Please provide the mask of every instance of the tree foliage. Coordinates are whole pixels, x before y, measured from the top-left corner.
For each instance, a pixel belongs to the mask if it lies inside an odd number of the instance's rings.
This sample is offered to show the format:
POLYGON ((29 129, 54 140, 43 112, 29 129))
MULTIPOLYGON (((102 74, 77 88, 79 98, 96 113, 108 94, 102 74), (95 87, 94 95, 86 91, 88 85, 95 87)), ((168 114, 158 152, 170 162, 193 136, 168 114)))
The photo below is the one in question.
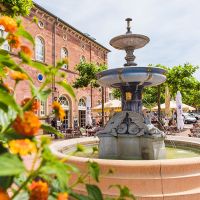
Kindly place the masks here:
POLYGON ((25 16, 29 14, 31 9, 33 5, 33 4, 32 0, 0 0, 0 8, 1 14, 11 16, 16 16, 20 15, 25 16))
MULTIPOLYGON (((160 102, 164 104, 165 98, 165 87, 168 85, 172 99, 176 99, 175 98, 177 91, 180 91, 182 95, 182 99, 184 103, 197 107, 200 107, 200 91, 199 93, 200 86, 200 82, 194 77, 194 73, 200 68, 198 66, 194 66, 188 63, 185 63, 187 64, 175 66, 171 68, 161 65, 156 65, 156 67, 159 67, 164 69, 168 72, 166 74, 166 82, 162 84, 161 85, 161 97, 160 102)), ((144 88, 143 95, 143 102, 145 106, 150 108, 156 105, 158 92, 156 85, 155 87, 150 87, 144 88)), ((114 97, 118 97, 118 99, 121 95, 120 91, 114 88, 113 93, 114 97)))
POLYGON ((99 87, 99 84, 97 82, 97 78, 96 74, 102 71, 108 68, 107 67, 106 65, 99 65, 101 66, 96 65, 93 63, 84 62, 80 62, 76 67, 76 69, 79 73, 79 77, 76 80, 73 85, 74 88, 81 88, 89 86, 87 85, 92 85, 92 87, 99 87))

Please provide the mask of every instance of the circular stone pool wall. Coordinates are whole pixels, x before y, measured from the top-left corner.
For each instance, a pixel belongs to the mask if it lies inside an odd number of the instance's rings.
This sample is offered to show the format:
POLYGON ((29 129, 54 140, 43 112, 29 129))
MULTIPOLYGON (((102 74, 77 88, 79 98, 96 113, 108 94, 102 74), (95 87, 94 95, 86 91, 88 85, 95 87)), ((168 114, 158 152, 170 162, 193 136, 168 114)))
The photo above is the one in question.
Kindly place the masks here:
MULTIPOLYGON (((101 170, 100 183, 98 184, 104 195, 113 196, 117 196, 119 191, 114 188, 108 189, 108 186, 118 184, 128 186, 132 193, 136 196, 138 200, 200 200, 200 157, 195 157, 191 158, 187 158, 166 160, 115 160, 95 159, 91 159, 99 163, 101 170), (113 171, 113 173, 108 173, 109 169, 113 171)), ((81 171, 85 172, 87 164, 85 163, 90 159, 88 158, 64 155, 64 152, 74 147, 78 144, 89 145, 98 144, 98 138, 90 137, 73 139, 56 142, 51 145, 51 149, 56 156, 60 158, 68 157, 68 162, 77 166, 81 171)), ((200 149, 200 138, 178 137, 168 137, 166 141, 179 146, 183 146, 200 149)), ((76 188, 76 192, 84 193, 85 188, 80 186, 76 188)), ((87 182, 94 183, 92 179, 89 176, 87 182)), ((71 181, 76 180, 76 175, 72 175, 71 181)))

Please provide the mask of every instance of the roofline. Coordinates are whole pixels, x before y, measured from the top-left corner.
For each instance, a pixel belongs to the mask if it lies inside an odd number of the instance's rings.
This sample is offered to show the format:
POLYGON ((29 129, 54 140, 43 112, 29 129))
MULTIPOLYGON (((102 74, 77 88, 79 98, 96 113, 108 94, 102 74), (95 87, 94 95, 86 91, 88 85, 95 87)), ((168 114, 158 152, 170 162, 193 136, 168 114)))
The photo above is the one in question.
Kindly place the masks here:
POLYGON ((49 11, 44 8, 38 4, 34 2, 33 1, 34 6, 35 6, 44 11, 59 21, 63 23, 72 29, 85 37, 90 40, 90 41, 95 43, 100 46, 104 49, 108 51, 108 52, 112 52, 110 50, 101 44, 97 42, 94 40, 93 40, 82 32, 77 29, 66 22, 49 11))

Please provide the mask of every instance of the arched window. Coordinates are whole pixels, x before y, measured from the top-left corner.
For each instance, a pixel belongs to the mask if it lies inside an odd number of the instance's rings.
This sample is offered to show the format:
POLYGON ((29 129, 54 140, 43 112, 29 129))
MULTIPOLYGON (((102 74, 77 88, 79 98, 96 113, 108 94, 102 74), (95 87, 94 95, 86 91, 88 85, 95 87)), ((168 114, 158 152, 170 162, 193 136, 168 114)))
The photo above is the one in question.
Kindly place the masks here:
MULTIPOLYGON (((65 59, 68 58, 68 52, 66 48, 61 48, 61 59, 65 59)), ((64 69, 68 69, 68 64, 65 64, 62 66, 64 69)))
POLYGON ((44 62, 45 60, 45 45, 44 40, 40 37, 36 37, 35 44, 35 58, 37 61, 44 62))
POLYGON ((41 116, 45 116, 47 113, 47 102, 45 101, 40 101, 40 111, 39 115, 41 116))
MULTIPOLYGON (((8 34, 9 33, 5 32, 5 30, 3 26, 0 26, 0 38, 4 38, 4 40, 7 36, 8 34)), ((6 50, 6 51, 10 51, 10 47, 7 40, 1 45, 1 47, 0 48, 6 50)))
POLYGON ((65 112, 65 115, 64 120, 63 120, 61 125, 62 129, 66 130, 66 128, 69 128, 70 122, 70 111, 71 109, 69 105, 69 101, 68 98, 63 95, 59 97, 58 101, 61 105, 65 112))
POLYGON ((85 62, 86 60, 85 56, 82 55, 80 58, 80 62, 85 62))
POLYGON ((82 97, 79 101, 78 105, 79 117, 79 126, 81 127, 85 127, 86 123, 86 103, 84 99, 82 97))
POLYGON ((68 99, 64 96, 60 96, 58 102, 63 106, 61 107, 65 107, 63 108, 68 110, 69 108, 69 103, 68 99))
POLYGON ((86 103, 84 99, 82 97, 79 101, 79 102, 78 106, 85 107, 86 107, 86 103))

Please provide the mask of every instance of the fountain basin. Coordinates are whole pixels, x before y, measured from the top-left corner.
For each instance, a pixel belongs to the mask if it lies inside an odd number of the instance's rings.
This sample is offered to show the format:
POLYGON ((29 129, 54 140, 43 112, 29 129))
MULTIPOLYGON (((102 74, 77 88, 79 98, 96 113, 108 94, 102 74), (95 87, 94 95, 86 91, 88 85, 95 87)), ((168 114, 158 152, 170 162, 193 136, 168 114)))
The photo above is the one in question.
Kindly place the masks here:
POLYGON ((165 82, 166 78, 163 73, 167 72, 163 69, 155 67, 127 67, 125 68, 118 68, 106 70, 101 72, 97 74, 98 82, 101 86, 108 87, 113 87, 117 88, 128 83, 137 83, 144 87, 149 86, 155 86, 165 82))
MULTIPOLYGON (((101 170, 100 183, 98 184, 104 195, 113 196, 117 196, 119 191, 114 188, 108 189, 109 185, 119 184, 128 186, 134 195, 140 200, 189 200, 200 200, 200 157, 195 157, 191 158, 187 158, 167 160, 118 160, 96 159, 91 159, 99 163, 101 170), (110 169, 114 172, 111 174, 107 174, 110 169)), ((70 148, 75 148, 76 144, 91 145, 98 144, 98 138, 92 138, 81 138, 62 141, 53 143, 51 147, 52 152, 59 158, 68 158, 68 162, 77 165, 82 172, 85 172, 89 158, 78 157, 74 156, 70 157, 62 152, 70 148)), ((196 138, 180 137, 171 137, 166 139, 166 141, 171 141, 176 145, 198 148, 200 148, 200 139, 196 138)), ((84 193, 85 189, 82 185, 76 188, 77 192, 84 193)), ((88 183, 94 183, 90 177, 88 177, 88 183)), ((72 175, 72 182, 76 177, 76 175, 72 175)))

